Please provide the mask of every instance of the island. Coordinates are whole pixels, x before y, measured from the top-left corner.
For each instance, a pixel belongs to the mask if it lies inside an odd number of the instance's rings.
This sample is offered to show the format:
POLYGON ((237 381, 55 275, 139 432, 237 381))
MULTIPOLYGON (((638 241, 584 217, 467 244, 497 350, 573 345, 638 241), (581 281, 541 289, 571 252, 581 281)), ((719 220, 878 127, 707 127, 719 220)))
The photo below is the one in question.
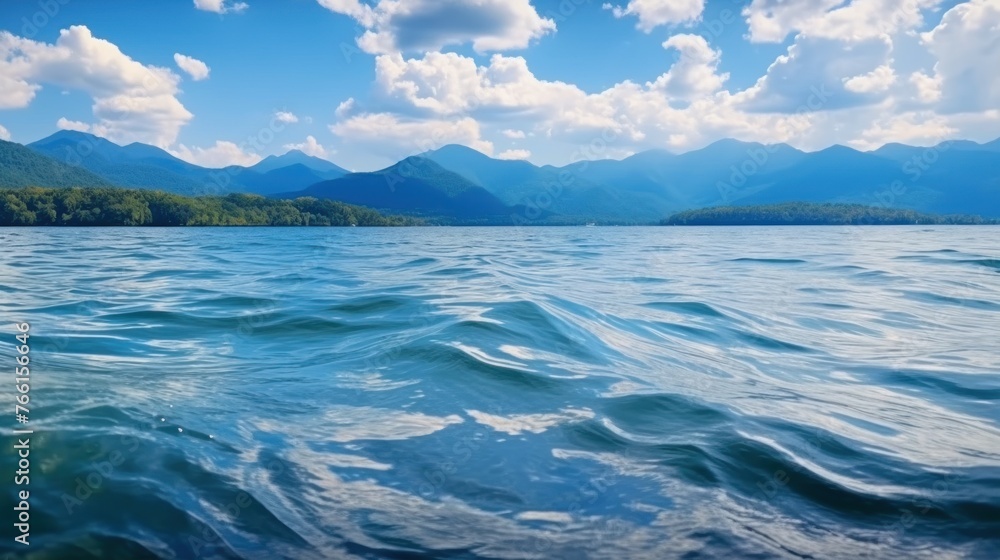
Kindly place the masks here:
POLYGON ((723 206, 683 211, 661 221, 661 225, 700 226, 746 226, 857 225, 969 225, 996 224, 1000 221, 987 219, 980 216, 926 214, 907 209, 850 204, 790 202, 770 205, 736 206, 723 206))

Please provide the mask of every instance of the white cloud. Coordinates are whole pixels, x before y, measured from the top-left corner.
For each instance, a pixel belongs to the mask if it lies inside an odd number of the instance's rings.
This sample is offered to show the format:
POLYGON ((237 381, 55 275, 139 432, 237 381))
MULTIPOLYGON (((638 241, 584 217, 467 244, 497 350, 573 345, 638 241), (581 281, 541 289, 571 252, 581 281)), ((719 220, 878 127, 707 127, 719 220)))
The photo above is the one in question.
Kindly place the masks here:
POLYGON ((379 0, 373 7, 356 0, 317 0, 321 5, 330 10, 353 18, 367 30, 358 40, 359 47, 367 53, 382 54, 401 52, 428 52, 438 50, 445 46, 471 43, 474 50, 480 53, 526 48, 532 41, 556 30, 554 21, 541 17, 528 0, 379 0))
POLYGON ((325 147, 318 143, 315 137, 308 135, 303 143, 295 144, 287 144, 283 147, 287 150, 298 150, 308 155, 325 159, 329 158, 329 152, 325 147))
POLYGON ((479 122, 471 118, 465 118, 454 120, 402 120, 398 116, 386 113, 366 114, 358 115, 332 125, 330 129, 333 133, 353 143, 360 143, 381 154, 396 157, 403 153, 413 154, 435 149, 445 145, 455 143, 468 146, 487 154, 493 154, 493 143, 482 139, 479 122))
POLYGON ((181 144, 175 149, 169 150, 171 154, 187 162, 204 167, 213 168, 224 168, 232 165, 251 166, 259 162, 262 158, 258 154, 246 151, 235 143, 227 141, 216 141, 214 145, 208 148, 190 147, 181 144))
POLYGON ((57 122, 57 127, 61 130, 69 130, 81 132, 88 132, 91 128, 89 124, 79 121, 75 121, 69 120, 62 116, 57 122))
POLYGON ((95 38, 86 26, 75 26, 62 30, 54 45, 18 37, 6 31, 0 32, 0 96, 0 107, 11 108, 27 107, 42 84, 85 91, 94 99, 93 111, 97 121, 92 127, 96 133, 118 142, 142 141, 160 146, 168 146, 174 142, 180 130, 193 116, 177 99, 180 78, 169 69, 141 64, 122 53, 117 46, 105 40, 95 38))
POLYGON ((10 141, 11 140, 11 136, 10 132, 6 128, 1 125, 0 126, 0 140, 10 141))
POLYGON ((351 113, 354 109, 356 105, 356 100, 352 97, 340 103, 335 111, 335 115, 338 119, 342 119, 351 113))
POLYGON ((602 5, 602 9, 611 10, 615 18, 622 18, 628 16, 638 16, 638 28, 648 33, 658 26, 694 22, 701 18, 705 5, 705 0, 631 0, 624 8, 607 3, 602 5))
POLYGON ((558 104, 562 98, 568 102, 585 95, 578 87, 564 83, 538 80, 530 71, 524 58, 496 54, 491 57, 489 66, 478 67, 474 59, 454 53, 428 53, 423 58, 405 59, 400 55, 382 55, 376 58, 376 81, 387 95, 399 98, 414 107, 440 115, 454 115, 485 107, 494 110, 504 110, 511 113, 529 111, 558 104))
POLYGON ((845 41, 866 41, 883 35, 918 29, 923 23, 922 11, 938 7, 944 0, 754 0, 743 10, 750 32, 750 39, 755 42, 781 42, 790 34, 802 32, 810 37, 834 39, 845 41))
POLYGON ((652 88, 664 92, 673 98, 683 100, 690 100, 722 90, 723 84, 729 79, 729 74, 716 74, 722 51, 712 50, 705 38, 690 34, 680 34, 671 37, 661 45, 667 49, 677 49, 680 53, 680 58, 667 73, 661 76, 652 84, 652 88))
POLYGON ((934 70, 939 83, 941 110, 951 113, 964 112, 980 112, 1000 107, 1000 55, 1000 3, 996 0, 973 0, 956 6, 946 13, 937 27, 922 36, 923 43, 938 60, 934 70))
POLYGON ((843 4, 843 0, 754 0, 751 4, 743 9, 743 14, 747 22, 751 41, 758 42, 782 42, 789 34, 802 29, 825 14, 830 9, 843 4))
MULTIPOLYGON (((28 106, 41 86, 37 84, 33 84, 29 83, 23 79, 16 78, 12 75, 8 75, 4 72, 0 72, 0 109, 11 109, 22 108, 28 106)), ((10 56, 7 43, 9 37, 0 32, 0 55, 10 56)), ((4 61, 0 59, 0 70, 5 67, 4 61)))
POLYGON ((790 112, 801 111, 804 106, 810 111, 826 111, 877 104, 886 97, 885 89, 880 89, 884 82, 896 78, 891 68, 892 41, 885 36, 854 43, 847 49, 841 41, 834 39, 808 37, 803 34, 798 36, 785 55, 779 56, 762 78, 742 95, 748 109, 756 111, 790 112))
POLYGON ((896 75, 890 64, 885 64, 880 66, 868 73, 848 78, 843 79, 844 86, 846 90, 857 93, 878 93, 887 91, 896 81, 896 75))
POLYGON ((179 53, 175 53, 174 58, 175 62, 179 68, 191 76, 192 80, 199 81, 204 80, 208 78, 210 73, 210 68, 203 62, 199 60, 179 53))
POLYGON ((860 150, 872 150, 891 142, 897 142, 915 145, 929 146, 934 145, 957 133, 957 129, 949 125, 945 118, 929 112, 916 113, 912 112, 879 119, 861 133, 860 138, 849 143, 860 150))
POLYGON ((507 160, 528 160, 531 156, 531 151, 524 149, 509 149, 498 154, 496 159, 507 160))
POLYGON ((227 0, 194 0, 194 4, 197 9, 221 14, 230 13, 242 13, 249 7, 247 3, 239 1, 227 0))
POLYGON ((917 98, 920 102, 927 104, 936 102, 941 100, 942 96, 941 88, 942 80, 940 76, 930 76, 922 72, 917 71, 910 75, 910 82, 916 88, 917 98))
MULTIPOLYGON (((411 108, 416 115, 430 113, 439 118, 483 117, 493 119, 502 114, 508 123, 513 119, 528 121, 549 138, 588 144, 596 139, 606 143, 607 136, 615 139, 607 155, 648 147, 696 147, 725 135, 784 141, 808 126, 808 118, 794 115, 749 115, 738 109, 738 99, 727 92, 710 93, 725 77, 690 71, 693 66, 690 55, 674 64, 663 77, 644 86, 626 81, 599 93, 589 94, 572 84, 540 80, 532 74, 523 58, 492 55, 488 66, 478 66, 473 59, 453 53, 429 53, 422 58, 407 60, 398 55, 380 55, 376 61, 376 79, 384 94, 411 108), (678 99, 662 88, 669 86, 678 94, 685 94, 684 108, 674 107, 678 99), (710 78, 702 81, 687 79, 692 75, 710 78), (703 97, 694 94, 699 89, 703 97), (700 85, 707 81, 711 87, 700 85)), ((715 54, 704 45, 707 52, 702 60, 712 58, 715 54)), ((702 63, 710 70, 712 63, 702 63)))
MULTIPOLYGON (((981 139, 996 135, 1000 111, 993 118, 961 119, 938 115, 927 103, 933 103, 934 87, 941 76, 913 78, 915 69, 934 60, 926 53, 915 57, 910 53, 897 52, 893 37, 883 36, 849 42, 802 34, 756 84, 742 91, 725 90, 726 75, 718 73, 719 54, 701 37, 677 34, 666 41, 663 47, 680 49, 682 56, 657 79, 644 85, 627 80, 600 92, 588 93, 574 84, 539 79, 530 70, 525 58, 495 54, 484 65, 457 53, 428 53, 416 59, 397 54, 376 56, 376 99, 388 99, 393 111, 340 118, 331 129, 346 140, 364 139, 365 145, 396 158, 449 142, 473 145, 482 141, 483 133, 519 140, 531 128, 546 143, 516 147, 537 153, 544 144, 546 160, 552 161, 553 148, 572 150, 574 146, 601 146, 597 151, 577 149, 563 161, 617 156, 650 148, 666 148, 677 151, 696 149, 724 137, 767 143, 786 142, 808 151, 839 143, 868 148, 894 141, 928 142, 968 130, 981 139), (432 141, 419 141, 435 132, 439 135, 432 141)), ((915 36, 910 36, 905 48, 920 47, 915 36)), ((511 149, 502 157, 528 157, 511 149)))
POLYGON ((277 111, 274 116, 276 120, 283 123, 290 124, 299 122, 299 118, 294 114, 290 112, 284 111, 277 111))

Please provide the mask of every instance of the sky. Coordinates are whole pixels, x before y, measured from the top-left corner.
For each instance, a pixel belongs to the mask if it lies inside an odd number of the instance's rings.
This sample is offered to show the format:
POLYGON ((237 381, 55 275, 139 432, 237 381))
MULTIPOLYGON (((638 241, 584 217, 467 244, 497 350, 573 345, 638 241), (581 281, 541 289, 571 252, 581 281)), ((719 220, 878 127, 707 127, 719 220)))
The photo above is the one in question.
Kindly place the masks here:
POLYGON ((724 138, 789 145, 815 151, 837 143, 868 151, 890 142, 929 146, 947 139, 994 140, 1000 134, 1000 0, 276 0, 4 0, 0 12, 0 138, 28 144, 62 129, 87 131, 121 144, 141 142, 158 146, 201 166, 250 165, 265 156, 298 149, 356 171, 379 169, 408 156, 455 142, 495 157, 559 165, 586 159, 617 159, 652 148, 684 153, 724 138))

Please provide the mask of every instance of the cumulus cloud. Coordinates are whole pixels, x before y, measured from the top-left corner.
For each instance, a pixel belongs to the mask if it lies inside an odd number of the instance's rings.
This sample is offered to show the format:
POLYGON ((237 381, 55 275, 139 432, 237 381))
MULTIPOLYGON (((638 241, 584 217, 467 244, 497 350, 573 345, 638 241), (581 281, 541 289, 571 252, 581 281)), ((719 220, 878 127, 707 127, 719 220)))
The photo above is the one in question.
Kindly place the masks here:
POLYGON ((169 150, 174 156, 193 164, 209 168, 222 168, 234 165, 245 166, 252 166, 263 159, 258 154, 246 151, 235 143, 227 141, 216 141, 214 145, 207 148, 195 147, 188 147, 181 143, 176 149, 169 150))
POLYGON ((91 128, 98 134, 119 142, 140 141, 166 147, 175 141, 180 129, 194 117, 177 98, 180 77, 165 68, 144 65, 123 54, 116 45, 93 36, 86 26, 73 26, 61 32, 54 45, 22 38, 5 31, 0 32, 0 96, 0 108, 19 108, 28 106, 43 83, 83 91, 93 98, 93 111, 97 121, 91 128))
POLYGON ((860 150, 872 150, 891 142, 898 142, 910 144, 927 146, 934 145, 957 133, 957 129, 949 125, 946 118, 930 112, 911 112, 879 119, 861 133, 860 138, 849 143, 860 150))
POLYGON ((718 74, 717 70, 722 51, 713 50, 704 37, 690 34, 680 34, 671 37, 661 45, 667 49, 677 49, 680 53, 680 58, 667 73, 661 76, 652 84, 652 88, 665 93, 673 98, 687 101, 719 91, 730 77, 728 73, 718 74))
POLYGON ((287 150, 298 150, 308 155, 325 159, 329 157, 330 153, 328 151, 323 145, 319 144, 315 137, 308 135, 304 142, 296 144, 287 144, 283 147, 287 150))
POLYGON ((210 73, 210 68, 203 62, 199 60, 179 53, 174 53, 174 60, 178 67, 189 75, 193 80, 198 81, 204 80, 208 78, 210 73))
POLYGON ((89 124, 79 121, 74 121, 61 117, 57 122, 57 127, 61 130, 69 130, 81 132, 88 132, 91 128, 89 124))
POLYGON ((760 80, 743 94, 746 108, 753 111, 796 112, 805 107, 812 111, 821 110, 825 111, 876 104, 884 99, 887 86, 896 80, 891 66, 892 41, 887 37, 879 37, 856 43, 849 49, 845 49, 841 40, 809 37, 800 35, 784 55, 778 57, 760 80))
POLYGON ((378 54, 405 52, 431 52, 449 45, 471 44, 474 50, 481 53, 526 48, 532 41, 556 30, 554 21, 541 17, 528 0, 380 0, 373 6, 354 0, 317 0, 320 4, 331 11, 353 17, 366 31, 358 40, 358 46, 367 53, 378 54))
MULTIPOLYGON (((0 109, 7 109, 22 108, 28 106, 41 86, 37 84, 29 83, 25 80, 0 72, 0 109)), ((9 46, 7 45, 8 37, 0 31, 0 55, 10 56, 9 46)), ((4 61, 0 59, 0 69, 4 69, 6 65, 4 61)))
POLYGON ((354 110, 356 103, 353 97, 344 101, 339 104, 335 111, 335 115, 338 119, 342 119, 348 115, 354 110))
MULTIPOLYGON (((453 53, 429 53, 420 59, 405 59, 398 55, 377 57, 376 81, 381 93, 395 100, 399 118, 416 121, 427 118, 435 120, 481 119, 485 122, 522 123, 531 127, 548 141, 562 141, 583 147, 596 142, 604 145, 599 157, 619 157, 638 150, 654 147, 681 149, 699 147, 719 138, 733 136, 749 140, 786 141, 809 129, 810 118, 799 115, 777 115, 749 114, 738 107, 737 99, 724 90, 676 105, 677 98, 649 83, 642 85, 627 81, 601 92, 590 94, 571 84, 542 80, 533 75, 523 58, 494 55, 486 66, 478 66, 473 59, 453 53)), ((518 129, 501 129, 496 133, 508 137, 528 136, 518 129)), ((382 130, 396 126, 391 115, 383 115, 382 130)), ((684 75, 676 69, 685 62, 679 61, 667 71, 674 70, 674 76, 684 75)), ((662 77, 660 85, 671 81, 662 77)), ((575 160, 590 156, 576 155, 575 160)))
POLYGON ((290 112, 284 111, 277 111, 274 116, 276 120, 283 123, 290 124, 299 122, 299 118, 294 114, 290 112))
POLYGON ((405 59, 400 55, 382 55, 376 58, 376 79, 384 94, 397 98, 414 107, 440 115, 452 115, 476 110, 480 108, 517 113, 536 111, 558 103, 561 98, 569 102, 584 94, 580 89, 571 84, 538 80, 528 68, 527 61, 521 57, 510 57, 498 54, 492 55, 488 66, 479 67, 474 59, 454 53, 428 53, 423 58, 405 59))
POLYGON ((9 131, 4 126, 0 125, 0 140, 10 141, 11 139, 11 135, 9 131))
POLYGON ((625 7, 604 3, 602 9, 611 10, 616 19, 635 15, 638 19, 638 28, 648 33, 658 26, 693 22, 700 19, 705 7, 705 0, 631 0, 625 7))
POLYGON ((923 23, 922 11, 935 8, 944 0, 847 0, 754 0, 742 12, 748 24, 750 39, 755 42, 783 42, 790 34, 802 32, 811 37, 834 39, 845 41, 865 41, 881 36, 919 28, 923 23))
POLYGON ((366 113, 351 117, 329 127, 333 133, 354 143, 364 144, 375 152, 394 157, 404 153, 418 153, 439 148, 448 144, 460 144, 468 146, 487 154, 493 154, 493 144, 481 138, 480 125, 476 120, 468 117, 455 120, 405 120, 395 115, 387 113, 366 113))
POLYGON ((526 136, 525 131, 519 130, 506 129, 500 132, 506 137, 510 139, 524 139, 526 136))
POLYGON ((441 118, 481 117, 495 119, 501 114, 506 121, 525 120, 548 138, 584 143, 613 136, 616 151, 655 146, 679 148, 701 145, 721 133, 753 137, 772 136, 781 141, 808 124, 807 120, 795 115, 768 116, 747 114, 738 107, 738 99, 724 90, 714 93, 725 77, 713 73, 715 53, 698 37, 689 41, 694 46, 656 81, 642 85, 627 81, 601 92, 589 94, 573 84, 538 79, 529 69, 524 58, 493 55, 487 66, 478 66, 473 59, 454 53, 429 53, 420 59, 405 59, 399 55, 382 55, 376 59, 376 81, 382 93, 419 114, 429 113, 441 118), (691 54, 701 47, 700 58, 691 54))
POLYGON ((865 74, 843 79, 844 86, 847 91, 858 93, 877 93, 887 91, 896 81, 896 75, 890 64, 884 64, 865 74))
POLYGON ((239 1, 227 0, 194 0, 194 4, 197 9, 221 14, 230 13, 242 13, 249 7, 247 3, 239 1))
MULTIPOLYGON (((1000 43, 997 39, 1000 34, 1000 3, 995 0, 972 0, 955 6, 946 13, 938 26, 921 37, 924 44, 937 59, 935 68, 937 84, 940 95, 941 110, 949 113, 986 111, 1000 107, 1000 73, 996 72, 1000 65, 1000 43)), ((928 91, 928 98, 936 95, 928 91)))
POLYGON ((942 83, 942 76, 931 76, 919 71, 912 73, 909 80, 916 90, 916 98, 921 102, 927 104, 934 103, 940 101, 942 97, 941 87, 942 83))
POLYGON ((528 160, 531 156, 531 151, 524 149, 509 149, 498 154, 496 159, 507 160, 528 160))

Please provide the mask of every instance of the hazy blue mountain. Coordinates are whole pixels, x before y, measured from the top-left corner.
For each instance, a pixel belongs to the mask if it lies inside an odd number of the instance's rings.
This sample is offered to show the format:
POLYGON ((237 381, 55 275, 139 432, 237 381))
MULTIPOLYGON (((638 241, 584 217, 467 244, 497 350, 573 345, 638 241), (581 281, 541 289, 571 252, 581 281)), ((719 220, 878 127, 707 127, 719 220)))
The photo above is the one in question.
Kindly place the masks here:
POLYGON ((837 145, 821 151, 805 154, 795 165, 775 171, 760 173, 749 180, 745 189, 749 195, 741 196, 738 188, 736 198, 742 202, 759 204, 794 201, 805 202, 844 202, 874 191, 883 185, 887 186, 900 175, 900 164, 886 158, 837 145))
POLYGON ((123 147, 107 140, 87 133, 63 130, 27 146, 31 149, 58 160, 82 167, 104 178, 114 184, 127 187, 163 190, 176 193, 189 194, 201 192, 207 180, 207 170, 183 161, 156 147, 142 144, 133 144, 123 147))
POLYGON ((860 203, 945 214, 964 213, 995 217, 1000 216, 1000 154, 986 149, 973 150, 952 146, 945 151, 896 144, 887 146, 873 152, 864 153, 842 146, 835 146, 818 152, 806 154, 797 164, 777 172, 760 174, 736 198, 736 204, 770 204, 790 201, 860 203))
POLYGON ((494 159, 474 149, 459 145, 447 145, 419 156, 428 159, 484 188, 509 204, 517 203, 524 195, 544 186, 545 181, 550 178, 551 174, 526 161, 494 159))
POLYGON ((931 149, 893 143, 868 154, 841 145, 808 154, 784 144, 771 145, 722 140, 701 149, 678 155, 662 150, 645 151, 622 160, 582 161, 560 168, 497 160, 462 146, 448 146, 427 154, 430 158, 487 189, 509 204, 537 198, 555 183, 564 186, 554 198, 546 208, 562 218, 595 219, 622 222, 646 221, 684 209, 727 204, 769 204, 794 201, 865 203, 939 213, 972 213, 993 216, 1000 215, 1000 140, 984 144, 959 140, 931 149))
MULTIPOLYGON (((1000 139, 985 143, 954 141, 928 148, 892 143, 867 153, 839 145, 809 154, 783 144, 771 145, 724 140, 681 155, 658 149, 642 152, 621 160, 584 161, 561 167, 495 159, 465 146, 449 145, 374 173, 350 173, 331 162, 294 150, 281 156, 270 156, 251 168, 235 166, 220 170, 206 169, 183 161, 156 147, 138 143, 122 146, 86 133, 62 131, 28 146, 33 150, 73 169, 93 172, 75 177, 82 184, 111 184, 189 194, 245 192, 267 195, 308 194, 395 212, 445 216, 466 220, 516 214, 521 221, 557 223, 591 221, 622 223, 651 223, 680 210, 720 205, 773 204, 787 202, 826 202, 876 204, 934 213, 972 213, 992 217, 1000 216, 1000 139)), ((41 168, 23 159, 13 160, 3 171, 11 185, 41 168)))
POLYGON ((966 140, 956 140, 945 142, 929 147, 923 147, 911 146, 899 143, 893 143, 887 144, 869 153, 901 162, 913 161, 915 157, 932 163, 941 154, 948 152, 977 152, 1000 153, 1000 138, 991 142, 982 143, 966 140))
POLYGON ((255 172, 252 168, 248 169, 235 167, 227 169, 232 175, 234 184, 238 184, 241 191, 268 196, 303 189, 315 184, 344 176, 334 171, 323 173, 301 164, 293 164, 284 167, 280 167, 263 173, 255 172))
POLYGON ((549 220, 576 221, 608 220, 623 221, 655 221, 661 214, 643 201, 624 191, 593 181, 586 177, 551 166, 538 167, 526 161, 494 159, 473 149, 458 145, 448 145, 422 155, 484 188, 508 205, 525 207, 525 216, 531 221, 542 215, 553 214, 560 217, 549 216, 549 220))
POLYGON ((53 187, 104 187, 113 186, 107 180, 81 167, 70 165, 38 153, 20 144, 0 140, 0 187, 26 187, 30 186, 53 187))
POLYGON ((121 146, 102 138, 86 133, 71 131, 61 131, 29 145, 33 150, 51 157, 74 163, 118 185, 136 188, 163 190, 181 194, 224 194, 230 192, 248 192, 267 195, 301 189, 318 182, 344 176, 346 171, 332 163, 294 150, 282 156, 270 156, 251 168, 232 166, 222 170, 205 168, 184 161, 157 147, 140 143, 121 146))
POLYGON ((721 200, 719 182, 729 182, 734 176, 748 171, 752 175, 787 168, 805 154, 786 145, 769 146, 726 140, 679 156, 660 149, 642 152, 620 161, 612 160, 581 161, 561 168, 550 166, 537 167, 528 162, 497 160, 463 146, 446 146, 425 155, 443 166, 482 186, 509 204, 540 204, 566 221, 596 220, 627 223, 656 221, 664 215, 683 209, 715 203, 721 200))
POLYGON ((299 150, 292 150, 280 156, 270 155, 248 169, 263 174, 282 168, 298 165, 305 167, 316 172, 324 179, 334 179, 349 174, 348 170, 342 168, 333 163, 318 157, 308 155, 299 150))
POLYGON ((295 198, 305 196, 334 200, 393 212, 427 216, 441 216, 463 220, 491 219, 509 222, 512 210, 500 200, 482 187, 426 158, 410 157, 386 169, 369 173, 354 173, 334 180, 322 182, 300 191, 280 195, 285 198, 295 198))

